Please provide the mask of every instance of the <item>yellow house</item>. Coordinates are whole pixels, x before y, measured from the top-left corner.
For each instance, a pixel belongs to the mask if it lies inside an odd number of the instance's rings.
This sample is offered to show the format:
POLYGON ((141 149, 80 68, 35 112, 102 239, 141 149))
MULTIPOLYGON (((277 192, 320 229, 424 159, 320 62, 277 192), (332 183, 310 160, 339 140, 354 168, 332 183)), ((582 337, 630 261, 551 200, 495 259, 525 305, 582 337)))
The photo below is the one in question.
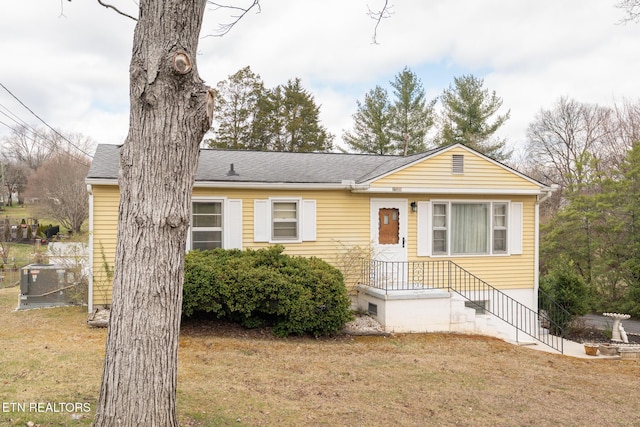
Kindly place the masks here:
MULTIPOLYGON (((538 206, 554 189, 458 143, 407 157, 352 154, 261 152, 202 149, 192 196, 192 218, 186 250, 217 248, 258 248, 281 243, 288 254, 320 257, 342 269, 349 282, 357 283, 358 306, 373 313, 388 329, 399 331, 447 329, 444 325, 422 326, 425 299, 437 299, 436 311, 450 303, 419 293, 437 283, 424 278, 446 267, 449 274, 468 274, 464 280, 482 283, 533 311, 537 308, 538 259, 538 206), (409 313, 418 323, 394 319, 392 301, 405 301, 399 311, 409 313), (378 262, 364 265, 359 261, 363 256, 378 262), (412 300, 418 308, 410 310, 405 300, 412 300)), ((89 307, 110 304, 110 274, 114 258, 119 197, 118 184, 119 150, 117 146, 99 145, 86 181, 90 191, 90 216, 92 276, 89 307)), ((465 295, 466 306, 458 315, 448 310, 449 320, 491 310, 494 302, 475 291, 465 295)), ((477 326, 452 326, 450 320, 448 329, 466 330, 477 326)), ((440 289, 440 294, 457 293, 449 289, 440 289)))

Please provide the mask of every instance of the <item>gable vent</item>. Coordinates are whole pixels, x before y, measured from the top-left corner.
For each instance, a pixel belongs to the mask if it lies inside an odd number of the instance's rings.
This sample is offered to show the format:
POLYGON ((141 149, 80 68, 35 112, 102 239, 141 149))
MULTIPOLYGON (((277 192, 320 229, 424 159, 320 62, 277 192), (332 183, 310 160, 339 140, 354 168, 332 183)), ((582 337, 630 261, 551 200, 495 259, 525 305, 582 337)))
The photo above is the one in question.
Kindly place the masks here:
POLYGON ((455 174, 463 174, 464 172, 464 155, 453 154, 452 157, 452 173, 455 174))

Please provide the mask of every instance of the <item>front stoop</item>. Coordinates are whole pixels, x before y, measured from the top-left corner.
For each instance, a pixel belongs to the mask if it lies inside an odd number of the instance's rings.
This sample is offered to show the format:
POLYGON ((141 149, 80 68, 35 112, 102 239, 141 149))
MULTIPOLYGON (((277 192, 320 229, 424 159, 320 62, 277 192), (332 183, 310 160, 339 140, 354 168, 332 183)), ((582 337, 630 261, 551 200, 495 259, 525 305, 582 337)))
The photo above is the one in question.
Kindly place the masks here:
POLYGON ((386 332, 395 333, 454 332, 486 335, 513 342, 517 334, 508 332, 510 328, 502 321, 489 314, 477 314, 475 309, 465 306, 465 300, 462 296, 440 289, 429 289, 395 290, 387 292, 383 290, 363 285, 359 285, 357 289, 357 307, 359 311, 366 312, 382 325, 386 332))

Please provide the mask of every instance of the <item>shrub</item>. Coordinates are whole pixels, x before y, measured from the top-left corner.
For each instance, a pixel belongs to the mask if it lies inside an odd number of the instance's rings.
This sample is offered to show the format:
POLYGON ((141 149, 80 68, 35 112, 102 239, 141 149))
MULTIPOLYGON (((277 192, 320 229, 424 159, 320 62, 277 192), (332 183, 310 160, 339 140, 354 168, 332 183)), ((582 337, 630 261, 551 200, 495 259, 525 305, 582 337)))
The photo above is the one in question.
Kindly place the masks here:
POLYGON ((189 317, 197 313, 209 313, 214 316, 237 322, 246 327, 272 326, 274 334, 281 336, 309 334, 317 336, 334 334, 341 330, 346 322, 351 319, 350 302, 341 272, 326 262, 317 258, 293 257, 282 253, 284 249, 281 244, 267 249, 240 251, 236 250, 190 251, 185 258, 185 277, 183 301, 183 316, 189 317))
POLYGON ((575 270, 572 262, 569 261, 565 262, 558 262, 547 275, 543 276, 540 280, 540 288, 549 297, 565 310, 566 313, 558 310, 548 309, 542 303, 544 298, 540 298, 541 306, 547 310, 547 314, 552 322, 552 332, 557 333, 562 329, 566 329, 576 317, 587 313, 589 306, 589 295, 588 288, 581 277, 575 270))

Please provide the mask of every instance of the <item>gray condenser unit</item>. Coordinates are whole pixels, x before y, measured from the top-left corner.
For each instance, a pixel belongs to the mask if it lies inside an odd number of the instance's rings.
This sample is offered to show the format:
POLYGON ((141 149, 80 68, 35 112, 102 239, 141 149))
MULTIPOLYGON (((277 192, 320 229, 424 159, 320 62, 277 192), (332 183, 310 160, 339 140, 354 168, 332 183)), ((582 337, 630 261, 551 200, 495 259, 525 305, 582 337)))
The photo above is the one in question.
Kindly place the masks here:
POLYGON ((22 309, 55 306, 73 304, 73 299, 72 294, 77 287, 75 269, 63 266, 50 264, 31 264, 21 268, 19 305, 18 309, 22 309))

